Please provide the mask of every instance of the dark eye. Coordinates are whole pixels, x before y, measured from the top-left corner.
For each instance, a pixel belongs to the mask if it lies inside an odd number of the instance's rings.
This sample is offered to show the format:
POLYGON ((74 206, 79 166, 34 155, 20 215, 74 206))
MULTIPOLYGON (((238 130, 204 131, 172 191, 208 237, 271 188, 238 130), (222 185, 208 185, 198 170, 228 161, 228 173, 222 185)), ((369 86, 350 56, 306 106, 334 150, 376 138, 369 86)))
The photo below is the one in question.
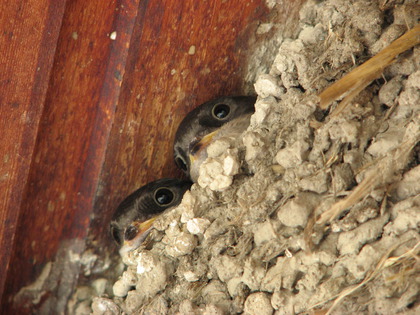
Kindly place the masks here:
POLYGON ((134 226, 130 225, 126 230, 124 235, 126 240, 131 240, 135 238, 138 233, 138 229, 134 226))
POLYGON ((121 235, 120 237, 119 229, 117 227, 113 226, 111 226, 111 234, 114 240, 118 246, 121 246, 122 244, 121 235))
POLYGON ((230 108, 228 105, 224 104, 218 104, 214 106, 212 112, 213 116, 217 119, 222 120, 226 119, 229 116, 230 112, 230 108))
POLYGON ((185 172, 186 172, 188 168, 187 165, 183 159, 184 158, 182 158, 178 156, 178 157, 175 158, 175 162, 178 167, 185 172))
POLYGON ((155 193, 155 201, 160 205, 166 205, 170 204, 173 200, 174 199, 174 195, 172 191, 166 188, 159 188, 155 193))

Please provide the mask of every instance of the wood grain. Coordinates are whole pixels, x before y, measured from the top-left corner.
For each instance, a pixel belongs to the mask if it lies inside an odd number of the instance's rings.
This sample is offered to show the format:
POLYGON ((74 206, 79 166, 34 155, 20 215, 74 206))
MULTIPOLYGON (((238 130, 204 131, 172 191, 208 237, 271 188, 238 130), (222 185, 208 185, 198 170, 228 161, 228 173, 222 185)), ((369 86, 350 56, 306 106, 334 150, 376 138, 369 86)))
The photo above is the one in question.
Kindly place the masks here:
MULTIPOLYGON (((2 300, 9 309, 12 297, 23 286, 34 280, 44 263, 52 259, 63 240, 78 238, 85 239, 104 156, 124 73, 128 50, 139 1, 104 2, 100 0, 88 1, 80 0, 67 2, 63 18, 53 67, 45 101, 26 191, 22 198, 19 221, 6 282, 6 292, 2 300), (114 31, 118 32, 115 42, 109 36, 114 31)), ((7 313, 28 313, 27 309, 16 309, 7 313)))
POLYGON ((21 232, 17 228, 21 204, 26 185, 37 134, 38 127, 43 109, 48 86, 48 80, 51 70, 64 8, 65 1, 33 0, 26 1, 18 0, 9 2, 0 2, 0 67, 1 71, 0 84, 0 128, 1 132, 0 147, 0 270, 0 297, 2 296, 12 251, 14 238, 21 232))

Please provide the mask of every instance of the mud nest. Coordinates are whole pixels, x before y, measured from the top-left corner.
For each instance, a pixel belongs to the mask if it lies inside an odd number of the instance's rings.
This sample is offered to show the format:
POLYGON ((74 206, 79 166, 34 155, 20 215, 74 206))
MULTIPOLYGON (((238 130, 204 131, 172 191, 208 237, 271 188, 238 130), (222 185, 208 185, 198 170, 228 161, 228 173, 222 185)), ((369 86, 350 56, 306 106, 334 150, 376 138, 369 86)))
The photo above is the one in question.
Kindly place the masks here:
MULTIPOLYGON (((334 102, 327 110, 320 110, 318 95, 330 85, 383 49, 418 23, 419 6, 417 1, 363 1, 329 0, 307 2, 300 11, 298 37, 284 39, 280 31, 269 39, 277 45, 271 68, 263 74, 260 69, 251 66, 257 79, 254 86, 258 97, 248 130, 238 139, 220 139, 209 148, 209 158, 201 167, 199 181, 186 193, 180 206, 159 218, 153 231, 143 246, 123 257, 124 271, 115 284, 99 279, 89 288, 79 288, 73 296, 70 312, 78 314, 139 314, 290 314, 314 312, 340 314, 367 313, 375 314, 418 313, 419 309, 420 137, 420 46, 416 46, 399 55, 395 62, 384 69, 382 75, 357 95, 340 115, 331 115, 338 102, 334 102)), ((268 23, 260 26, 260 34, 274 31, 276 24, 268 23)), ((270 2, 273 11, 279 6, 270 2)))

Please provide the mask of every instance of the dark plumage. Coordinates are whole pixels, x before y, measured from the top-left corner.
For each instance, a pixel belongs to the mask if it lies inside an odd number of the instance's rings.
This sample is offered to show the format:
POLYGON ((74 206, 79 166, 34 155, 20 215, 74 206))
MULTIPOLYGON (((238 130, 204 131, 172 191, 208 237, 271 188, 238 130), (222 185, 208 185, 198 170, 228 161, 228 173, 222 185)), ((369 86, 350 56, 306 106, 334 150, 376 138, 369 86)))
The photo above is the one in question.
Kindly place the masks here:
POLYGON ((120 252, 126 252, 137 248, 144 240, 150 231, 155 218, 166 210, 179 205, 186 190, 191 187, 192 182, 176 179, 161 179, 150 183, 142 187, 135 191, 122 201, 116 210, 110 224, 111 234, 117 244, 121 247, 120 252))
POLYGON ((256 96, 234 96, 232 97, 224 97, 209 101, 199 106, 189 113, 183 120, 179 126, 175 137, 174 148, 174 156, 176 164, 180 168, 195 182, 197 181, 199 167, 207 156, 206 149, 211 142, 224 136, 235 136, 244 131, 249 126, 249 119, 255 110, 254 105, 256 100, 256 96))

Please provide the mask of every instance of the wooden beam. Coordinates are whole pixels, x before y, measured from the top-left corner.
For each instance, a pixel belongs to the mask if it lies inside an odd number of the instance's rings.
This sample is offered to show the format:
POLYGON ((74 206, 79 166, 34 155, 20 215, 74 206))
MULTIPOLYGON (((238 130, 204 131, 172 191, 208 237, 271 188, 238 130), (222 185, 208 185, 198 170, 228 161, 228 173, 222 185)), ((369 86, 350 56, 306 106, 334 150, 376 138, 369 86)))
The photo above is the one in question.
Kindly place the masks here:
POLYGON ((17 226, 25 191, 39 124, 44 105, 61 23, 65 4, 64 0, 18 0, 9 2, 0 2, 0 67, 1 71, 0 86, 0 128, 1 132, 0 143, 0 266, 0 298, 2 295, 7 275, 9 270, 15 237, 21 233, 17 226))
POLYGON ((97 0, 88 1, 77 0, 67 2, 64 13, 53 67, 44 106, 26 189, 20 205, 20 215, 6 280, 6 286, 3 302, 9 313, 25 313, 34 311, 26 309, 11 309, 12 299, 21 287, 28 284, 35 279, 44 264, 53 259, 61 243, 69 239, 85 239, 90 221, 94 198, 98 185, 108 139, 126 67, 127 56, 139 0, 127 0, 108 2, 97 0), (110 36, 114 31, 116 35, 115 41, 110 36))

